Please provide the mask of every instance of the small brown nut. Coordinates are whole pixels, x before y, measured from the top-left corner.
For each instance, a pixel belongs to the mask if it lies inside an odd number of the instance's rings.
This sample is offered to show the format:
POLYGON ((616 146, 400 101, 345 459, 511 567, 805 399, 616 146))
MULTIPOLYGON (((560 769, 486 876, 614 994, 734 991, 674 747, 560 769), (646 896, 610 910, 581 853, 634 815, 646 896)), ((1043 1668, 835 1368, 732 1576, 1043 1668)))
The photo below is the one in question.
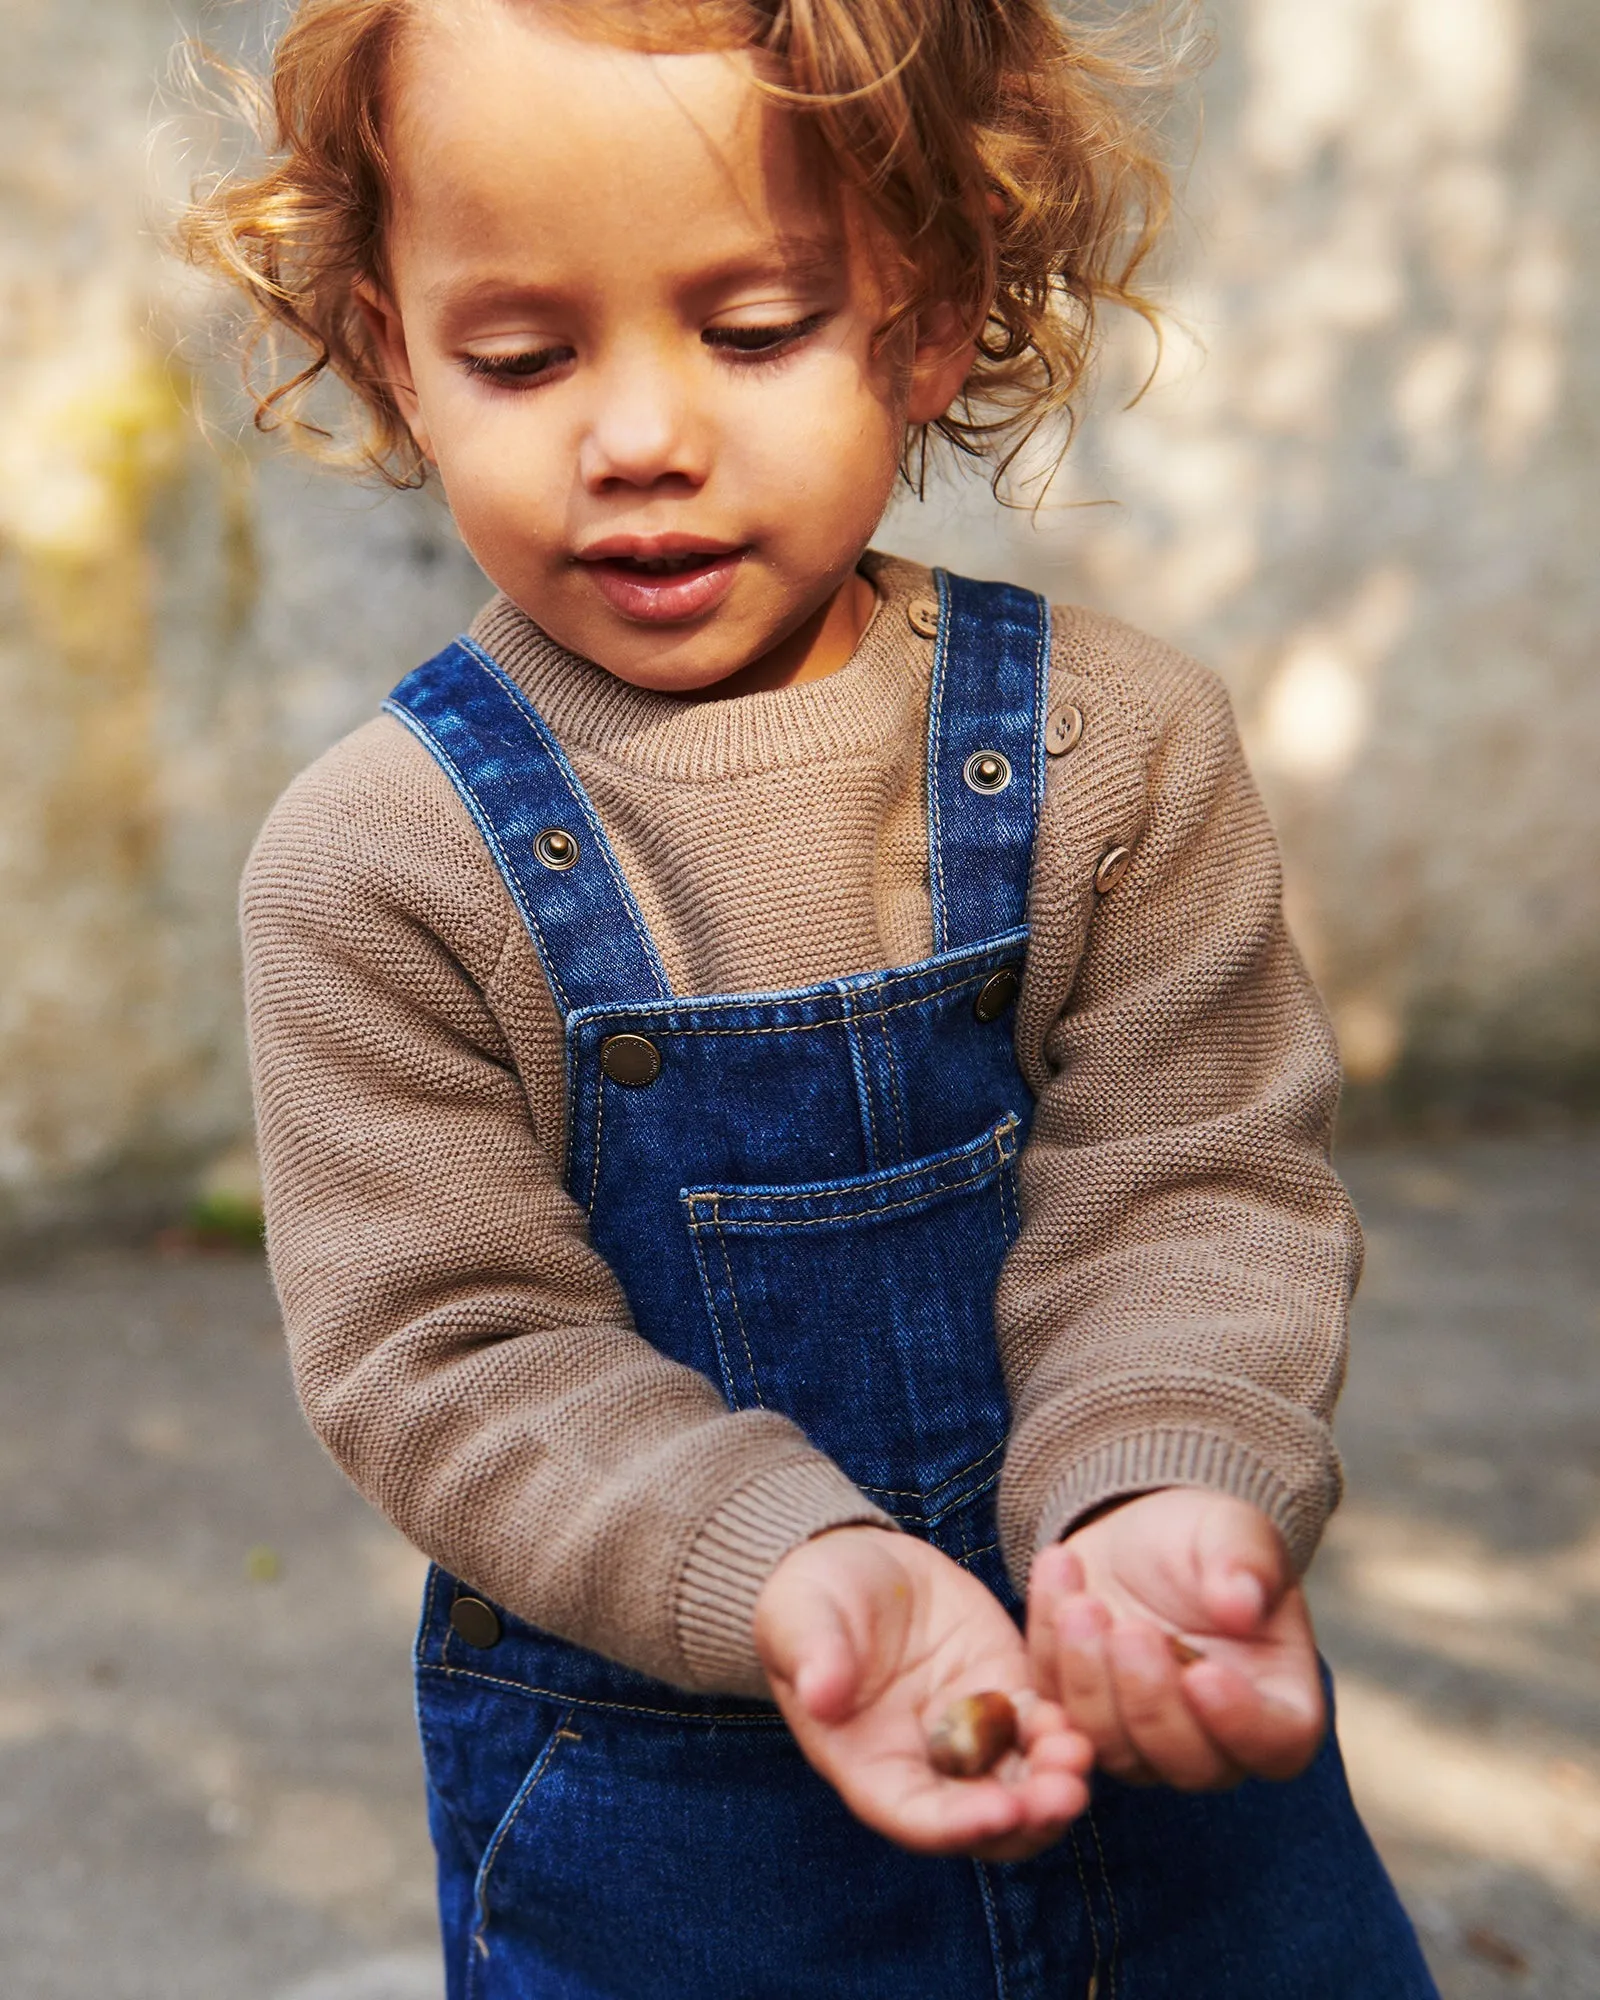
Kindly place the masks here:
POLYGON ((1205 1654, 1176 1634, 1168 1633, 1166 1637, 1167 1647, 1171 1656, 1181 1668, 1205 1658, 1205 1654))
POLYGON ((943 1775, 960 1778, 976 1778, 990 1771, 1017 1742, 1018 1716, 1010 1697, 999 1691, 986 1691, 955 1698, 943 1716, 927 1732, 927 1747, 931 1764, 943 1775))

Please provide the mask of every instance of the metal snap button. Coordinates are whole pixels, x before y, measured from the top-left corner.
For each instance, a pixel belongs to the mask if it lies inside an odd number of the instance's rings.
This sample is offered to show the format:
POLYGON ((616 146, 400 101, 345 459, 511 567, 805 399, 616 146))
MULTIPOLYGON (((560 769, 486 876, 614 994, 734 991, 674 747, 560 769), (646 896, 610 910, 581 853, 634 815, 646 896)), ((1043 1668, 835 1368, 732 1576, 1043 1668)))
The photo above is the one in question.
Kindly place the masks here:
POLYGON ((937 636, 939 625, 939 606, 937 598, 920 596, 911 600, 907 607, 907 617, 912 629, 925 638, 933 638, 937 636))
POLYGON ((614 1081, 632 1087, 642 1087, 653 1083, 661 1071, 661 1056, 655 1044, 646 1037, 630 1033, 622 1033, 605 1038, 600 1045, 599 1059, 602 1072, 614 1081))
POLYGON ((1084 719, 1081 710, 1072 705, 1065 705, 1053 711, 1048 720, 1045 735, 1046 754, 1053 757, 1066 754, 1076 747, 1083 735, 1084 719))
POLYGON ((573 836, 558 827, 543 830, 534 840, 533 849, 535 856, 543 866, 558 873, 573 867, 579 857, 579 844, 573 836))
POLYGON ((501 1622, 494 1609, 481 1599, 471 1596, 460 1596, 455 1599, 450 1608, 449 1621, 454 1632, 467 1644, 478 1649, 487 1649, 496 1645, 502 1636, 501 1622))
POLYGON ((963 768, 963 778, 970 789, 982 794, 994 794, 1004 790, 1011 782, 1012 768, 1008 760, 1000 753, 993 751, 980 751, 969 757, 963 768))
POLYGON ((988 1023, 998 1019, 1015 1000, 1020 988, 1020 975, 1015 967, 1005 967, 992 974, 978 992, 974 1004, 974 1015, 979 1022, 988 1023))
POLYGON ((1125 845, 1115 845, 1105 852, 1096 867, 1094 881, 1095 889, 1103 895, 1115 888, 1126 875, 1132 856, 1132 849, 1125 845))

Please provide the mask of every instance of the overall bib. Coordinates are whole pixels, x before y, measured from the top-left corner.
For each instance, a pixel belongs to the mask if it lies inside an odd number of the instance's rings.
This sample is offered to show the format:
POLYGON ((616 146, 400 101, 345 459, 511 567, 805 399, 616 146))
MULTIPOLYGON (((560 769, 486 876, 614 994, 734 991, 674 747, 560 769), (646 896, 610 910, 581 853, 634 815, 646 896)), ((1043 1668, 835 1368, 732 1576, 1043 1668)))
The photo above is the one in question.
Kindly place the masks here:
MULTIPOLYGON (((927 770, 934 955, 917 965, 772 994, 678 997, 579 780, 529 701, 486 654, 463 639, 403 681, 386 706, 437 756, 484 837, 531 934, 567 1029, 568 1185, 651 1343, 719 1384, 731 1408, 784 1411, 883 1509, 973 1571, 1018 1614, 997 1548, 994 1502, 1009 1420, 992 1319, 996 1279, 1019 1226, 1016 1165, 1033 1110, 1012 1049, 1011 1014, 1027 940, 1026 898, 1041 795, 1049 614, 1029 593, 940 575, 927 770)), ((1198 1798, 1097 1782, 1094 1807, 1050 1853, 1016 1866, 910 1856, 862 1826, 808 1766, 770 1704, 687 1693, 536 1630, 434 1569, 416 1648, 419 1706, 451 2000, 1128 2000, 1417 1997, 1433 1993, 1406 1921, 1352 1809, 1333 1739, 1296 1782, 1198 1798)))

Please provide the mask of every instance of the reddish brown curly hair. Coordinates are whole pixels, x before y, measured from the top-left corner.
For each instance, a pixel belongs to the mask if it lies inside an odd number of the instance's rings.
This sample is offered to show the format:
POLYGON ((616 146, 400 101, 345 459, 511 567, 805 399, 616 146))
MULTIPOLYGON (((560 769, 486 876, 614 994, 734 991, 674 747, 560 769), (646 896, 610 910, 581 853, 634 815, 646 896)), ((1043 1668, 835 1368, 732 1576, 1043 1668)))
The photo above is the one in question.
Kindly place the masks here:
MULTIPOLYGON (((1135 283, 1170 209, 1170 178, 1153 142, 1151 106, 1180 64, 1171 24, 1189 13, 1183 0, 1111 26, 1068 28, 1048 0, 499 0, 499 4, 547 6, 577 31, 659 51, 746 49, 759 56, 763 86, 812 122, 826 158, 890 247, 896 319, 933 300, 955 302, 978 356, 962 396, 933 428, 960 451, 993 459, 995 482, 1045 419, 1065 418, 1067 436, 1094 348, 1101 307, 1123 305, 1155 326, 1155 311, 1135 283)), ((398 41, 435 0, 302 0, 276 47, 269 83, 222 64, 231 101, 247 115, 268 156, 256 173, 221 175, 196 192, 178 227, 185 255, 239 287, 250 306, 247 370, 261 430, 288 425, 298 441, 403 485, 420 483, 426 469, 390 391, 358 299, 361 286, 384 288, 384 232, 392 186, 385 136, 386 89, 398 41), (330 372, 353 391, 358 422, 343 444, 305 414, 306 397, 330 372)), ((908 472, 927 443, 908 438, 908 472)))

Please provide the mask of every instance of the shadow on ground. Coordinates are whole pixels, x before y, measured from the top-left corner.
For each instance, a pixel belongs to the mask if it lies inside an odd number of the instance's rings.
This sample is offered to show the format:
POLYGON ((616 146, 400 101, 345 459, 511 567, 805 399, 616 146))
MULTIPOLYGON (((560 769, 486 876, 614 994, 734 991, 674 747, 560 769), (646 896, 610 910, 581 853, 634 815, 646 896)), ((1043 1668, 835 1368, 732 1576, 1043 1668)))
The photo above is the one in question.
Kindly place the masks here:
MULTIPOLYGON (((363 1507, 309 1440, 291 1403, 270 1289, 256 1261, 89 1252, 0 1281, 0 1510, 8 1526, 0 1554, 0 1950, 7 1996, 31 2000, 437 2000, 430 1877, 405 1663, 422 1562, 363 1507)), ((1351 1483, 1314 1578, 1322 1640, 1339 1676, 1342 1729, 1356 1789, 1418 1922, 1448 2000, 1571 2000, 1600 1990, 1600 1139, 1364 1151, 1345 1162, 1372 1239, 1341 1430, 1351 1483)))

